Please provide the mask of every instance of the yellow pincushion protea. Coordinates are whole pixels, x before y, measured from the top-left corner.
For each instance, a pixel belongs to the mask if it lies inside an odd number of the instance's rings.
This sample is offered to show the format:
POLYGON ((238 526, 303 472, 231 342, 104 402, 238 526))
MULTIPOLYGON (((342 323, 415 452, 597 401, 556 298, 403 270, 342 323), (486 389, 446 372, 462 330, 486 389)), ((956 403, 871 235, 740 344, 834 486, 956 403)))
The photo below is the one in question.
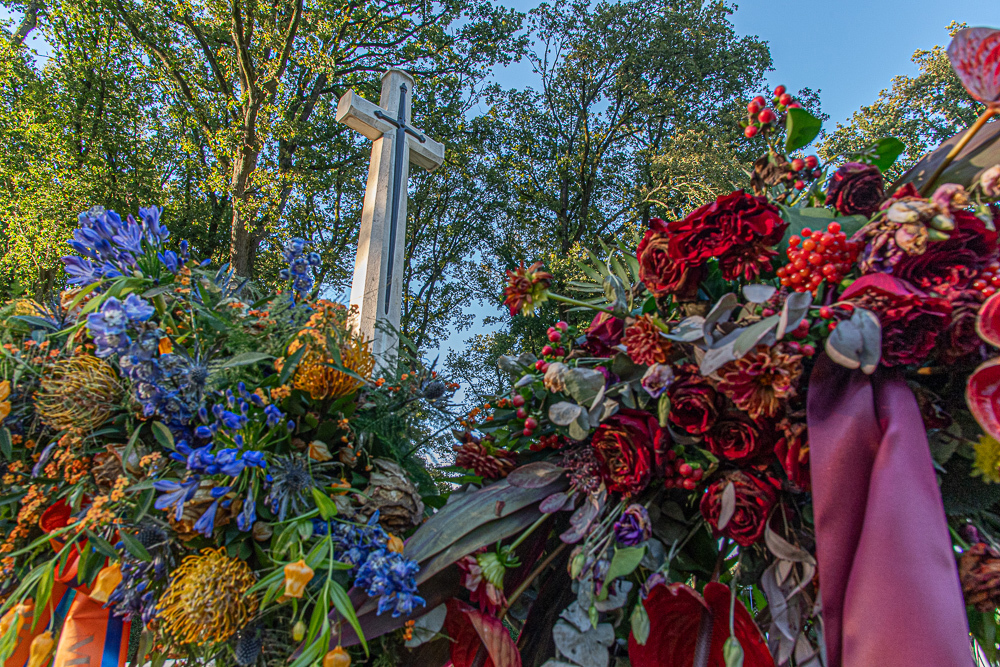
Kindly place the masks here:
POLYGON ((173 574, 173 578, 157 606, 163 630, 180 642, 201 645, 207 645, 226 641, 251 620, 258 608, 257 596, 246 594, 255 582, 252 572, 244 561, 227 557, 225 547, 217 550, 205 549, 198 555, 187 556, 173 574))
POLYGON ((113 368, 101 359, 87 354, 57 361, 42 382, 39 390, 35 395, 36 410, 44 423, 57 430, 69 430, 86 431, 95 429, 110 417, 121 396, 121 389, 113 368))
MULTIPOLYGON (((362 385, 364 380, 370 379, 375 361, 371 351, 371 343, 349 332, 347 326, 347 311, 344 306, 327 301, 320 301, 317 305, 317 310, 289 346, 287 355, 292 356, 305 345, 306 350, 298 364, 292 382, 294 388, 308 392, 314 400, 337 398, 350 394, 362 385), (330 348, 334 344, 339 350, 339 363, 330 348), (350 371, 353 376, 334 367, 339 366, 350 371)), ((280 360, 276 364, 279 373, 284 362, 280 360)))

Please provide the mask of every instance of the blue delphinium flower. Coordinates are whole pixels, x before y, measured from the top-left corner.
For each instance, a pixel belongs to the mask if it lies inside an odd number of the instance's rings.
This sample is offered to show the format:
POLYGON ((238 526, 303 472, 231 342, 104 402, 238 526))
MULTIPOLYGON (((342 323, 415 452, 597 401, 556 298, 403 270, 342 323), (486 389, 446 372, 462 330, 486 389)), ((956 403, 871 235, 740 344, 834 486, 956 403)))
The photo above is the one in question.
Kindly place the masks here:
POLYGON ((314 252, 305 253, 309 244, 302 238, 292 238, 286 243, 283 254, 283 258, 288 265, 288 269, 282 269, 279 275, 282 279, 291 281, 293 290, 291 298, 295 302, 296 295, 300 299, 306 298, 313 287, 315 282, 311 271, 322 263, 318 253, 314 252))
POLYGON ((185 482, 178 482, 170 480, 161 480, 154 482, 154 489, 163 494, 156 499, 154 507, 159 510, 164 510, 172 508, 175 510, 175 520, 180 521, 183 517, 184 504, 193 498, 198 488, 200 479, 196 476, 185 482))

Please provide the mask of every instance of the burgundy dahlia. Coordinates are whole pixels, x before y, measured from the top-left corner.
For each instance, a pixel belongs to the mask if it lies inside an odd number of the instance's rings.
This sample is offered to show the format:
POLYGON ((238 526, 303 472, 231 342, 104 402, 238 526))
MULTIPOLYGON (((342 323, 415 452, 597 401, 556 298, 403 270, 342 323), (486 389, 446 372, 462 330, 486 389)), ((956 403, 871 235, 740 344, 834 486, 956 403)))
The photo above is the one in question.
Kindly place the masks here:
POLYGON ((622 342, 625 346, 630 359, 636 364, 650 366, 654 364, 663 364, 667 362, 671 349, 671 341, 663 336, 664 332, 656 325, 652 315, 641 315, 633 324, 626 329, 622 342))

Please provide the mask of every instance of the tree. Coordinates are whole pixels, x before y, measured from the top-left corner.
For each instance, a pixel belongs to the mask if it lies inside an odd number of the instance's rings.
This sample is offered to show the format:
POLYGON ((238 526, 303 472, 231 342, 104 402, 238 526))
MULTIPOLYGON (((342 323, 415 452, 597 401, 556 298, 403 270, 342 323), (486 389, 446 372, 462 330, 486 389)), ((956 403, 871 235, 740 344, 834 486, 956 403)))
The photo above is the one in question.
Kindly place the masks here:
MULTIPOLYGON (((556 290, 575 273, 574 261, 583 248, 627 238, 644 228, 652 215, 665 215, 732 190, 738 178, 754 159, 737 124, 746 100, 758 92, 771 62, 767 45, 754 37, 738 37, 727 17, 732 9, 724 4, 677 0, 598 2, 562 0, 540 6, 529 13, 529 30, 536 46, 529 55, 542 84, 538 90, 493 91, 496 102, 489 116, 497 126, 486 147, 512 191, 506 212, 497 219, 484 272, 482 299, 495 304, 506 271, 522 260, 542 259, 557 278, 556 290), (678 181, 686 176, 691 179, 684 188, 678 181), (688 158, 677 159, 680 151, 688 151, 688 158)), ((544 343, 544 330, 527 323, 507 324, 506 315, 486 322, 503 326, 504 331, 478 338, 467 347, 482 359, 478 363, 453 354, 451 365, 465 373, 489 377, 496 358, 512 349, 538 351, 544 343)))
MULTIPOLYGON (((124 24, 174 98, 180 117, 198 145, 204 146, 212 163, 211 181, 220 195, 230 199, 232 213, 229 242, 230 260, 238 275, 252 276, 262 241, 275 233, 293 197, 297 182, 311 177, 300 168, 299 154, 310 149, 338 156, 343 129, 332 124, 332 103, 351 86, 361 86, 370 93, 375 76, 391 66, 405 66, 420 78, 455 72, 471 73, 503 56, 506 40, 519 25, 510 12, 481 1, 461 0, 427 3, 416 0, 361 3, 345 0, 287 0, 264 6, 250 0, 225 4, 111 1, 110 9, 124 24), (487 35, 485 24, 498 31, 487 35)), ((306 156, 306 169, 338 170, 344 166, 343 160, 327 160, 320 166, 306 156)))
MULTIPOLYGON (((856 111, 847 125, 838 124, 836 130, 828 135, 822 143, 820 153, 825 161, 835 161, 862 150, 883 137, 896 137, 904 143, 905 151, 887 174, 888 180, 894 180, 912 166, 925 153, 973 123, 984 107, 966 93, 950 64, 945 47, 935 46, 929 50, 917 50, 911 60, 919 67, 920 73, 914 77, 903 75, 893 78, 890 88, 881 91, 875 102, 856 111)), ((946 28, 952 36, 965 25, 954 22, 946 28)))

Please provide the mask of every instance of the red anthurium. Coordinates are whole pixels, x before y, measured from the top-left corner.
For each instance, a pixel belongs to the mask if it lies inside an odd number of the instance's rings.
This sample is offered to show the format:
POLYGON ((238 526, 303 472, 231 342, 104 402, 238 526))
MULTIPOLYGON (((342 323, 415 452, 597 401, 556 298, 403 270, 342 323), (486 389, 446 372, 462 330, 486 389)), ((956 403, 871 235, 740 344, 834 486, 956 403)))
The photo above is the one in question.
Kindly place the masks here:
MULTIPOLYGON (((646 645, 639 645, 633 636, 629 636, 629 657, 632 667, 687 667, 693 664, 700 633, 710 637, 706 667, 725 667, 723 645, 729 634, 730 589, 724 585, 713 582, 704 587, 704 597, 685 584, 656 585, 643 602, 650 620, 650 631, 646 645), (704 623, 704 633, 700 632, 704 623)), ((774 663, 762 635, 742 603, 736 601, 734 631, 744 651, 744 667, 774 667, 774 663)))
MULTIPOLYGON (((984 431, 995 439, 1000 439, 1000 359, 992 359, 979 366, 969 378, 966 390, 966 400, 971 412, 984 431)), ((1000 292, 990 297, 981 307, 977 316, 976 328, 982 340, 1000 348, 1000 292)))
POLYGON ((520 655, 508 631, 496 617, 483 613, 477 609, 452 598, 447 603, 447 615, 445 620, 444 629, 452 641, 450 658, 452 667, 472 667, 480 649, 484 646, 488 655, 483 667, 522 667, 520 655))
POLYGON ((1000 104, 1000 30, 982 27, 964 29, 957 33, 948 48, 948 55, 952 65, 963 85, 973 98, 988 105, 1000 104))

